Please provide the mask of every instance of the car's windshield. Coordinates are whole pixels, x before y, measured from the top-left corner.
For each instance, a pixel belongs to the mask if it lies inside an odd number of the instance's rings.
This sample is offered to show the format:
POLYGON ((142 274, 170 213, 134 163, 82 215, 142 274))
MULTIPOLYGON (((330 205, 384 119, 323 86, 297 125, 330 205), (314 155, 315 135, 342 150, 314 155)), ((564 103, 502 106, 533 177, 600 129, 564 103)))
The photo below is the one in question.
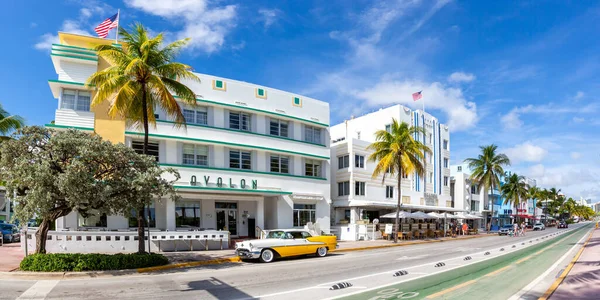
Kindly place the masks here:
POLYGON ((4 224, 0 224, 0 229, 3 230, 12 230, 13 226, 4 224))
POLYGON ((503 228, 511 228, 514 226, 512 225, 504 225, 503 228))

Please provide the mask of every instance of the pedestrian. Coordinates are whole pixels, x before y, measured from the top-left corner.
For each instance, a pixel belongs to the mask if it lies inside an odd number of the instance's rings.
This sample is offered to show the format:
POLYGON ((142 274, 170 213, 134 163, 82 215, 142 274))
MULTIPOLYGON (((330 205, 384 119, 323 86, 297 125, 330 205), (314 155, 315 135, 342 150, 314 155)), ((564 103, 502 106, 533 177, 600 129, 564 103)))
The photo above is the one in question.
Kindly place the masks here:
POLYGON ((514 237, 517 237, 518 235, 518 233, 519 227, 517 222, 515 222, 514 224, 513 222, 513 227, 514 237))
POLYGON ((463 236, 467 234, 468 230, 468 226, 466 222, 462 224, 464 225, 462 227, 463 235, 463 236))
POLYGON ((521 225, 521 230, 520 234, 523 236, 525 236, 526 226, 525 222, 522 222, 521 225))

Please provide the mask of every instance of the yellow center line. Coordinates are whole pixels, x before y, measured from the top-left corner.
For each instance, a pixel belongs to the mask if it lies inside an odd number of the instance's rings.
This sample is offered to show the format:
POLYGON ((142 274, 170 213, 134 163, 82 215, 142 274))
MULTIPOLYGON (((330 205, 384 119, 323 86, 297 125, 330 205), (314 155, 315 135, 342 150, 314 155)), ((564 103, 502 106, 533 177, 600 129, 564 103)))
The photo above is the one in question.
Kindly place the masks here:
POLYGON ((469 285, 474 283, 478 280, 471 280, 458 285, 457 285, 453 287, 439 292, 428 296, 426 299, 430 299, 438 297, 453 291, 469 285))

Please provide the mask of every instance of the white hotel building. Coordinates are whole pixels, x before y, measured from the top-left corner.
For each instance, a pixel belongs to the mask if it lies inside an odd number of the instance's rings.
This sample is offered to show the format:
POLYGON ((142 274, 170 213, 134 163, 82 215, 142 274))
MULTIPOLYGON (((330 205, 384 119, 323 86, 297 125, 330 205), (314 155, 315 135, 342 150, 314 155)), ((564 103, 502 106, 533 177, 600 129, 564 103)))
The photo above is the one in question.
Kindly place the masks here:
MULTIPOLYGON (((150 208, 151 226, 154 230, 214 230, 228 231, 232 238, 255 237, 255 226, 265 229, 302 227, 309 222, 318 222, 322 231, 329 232, 330 217, 329 104, 296 94, 254 84, 203 74, 196 74, 202 82, 185 82, 197 95, 197 108, 181 104, 187 123, 187 129, 177 129, 169 118, 159 109, 156 113, 157 123, 155 128, 150 126, 150 150, 161 166, 177 168, 182 179, 175 185, 182 200, 175 202, 169 199, 160 199, 150 208)), ((124 120, 110 118, 107 114, 107 104, 90 108, 90 99, 95 91, 84 88, 84 83, 91 74, 108 66, 107 62, 97 56, 93 46, 112 42, 102 39, 59 32, 60 43, 52 46, 51 58, 58 78, 48 81, 57 105, 54 123, 46 126, 57 129, 72 128, 93 132, 115 143, 124 143, 136 149, 142 149, 143 130, 127 127, 124 120)), ((108 230, 121 230, 137 226, 125 216, 90 216, 86 218, 74 212, 57 221, 57 229, 104 228, 108 230)))
MULTIPOLYGON (((426 174, 424 179, 416 174, 410 174, 402 180, 402 209, 417 211, 460 211, 452 208, 450 192, 450 138, 448 126, 441 123, 433 116, 420 110, 414 111, 401 105, 395 105, 384 109, 345 121, 345 122, 331 127, 331 158, 331 196, 334 212, 334 221, 337 229, 343 232, 354 232, 353 224, 363 223, 367 219, 371 222, 382 215, 391 212, 397 205, 398 193, 397 178, 388 176, 382 184, 382 176, 372 179, 372 174, 376 164, 367 160, 372 151, 366 149, 375 139, 375 131, 385 129, 392 123, 392 118, 422 128, 424 120, 426 130, 425 143, 432 151, 432 155, 426 155, 426 174)), ((417 140, 423 141, 423 135, 416 136, 417 140)))

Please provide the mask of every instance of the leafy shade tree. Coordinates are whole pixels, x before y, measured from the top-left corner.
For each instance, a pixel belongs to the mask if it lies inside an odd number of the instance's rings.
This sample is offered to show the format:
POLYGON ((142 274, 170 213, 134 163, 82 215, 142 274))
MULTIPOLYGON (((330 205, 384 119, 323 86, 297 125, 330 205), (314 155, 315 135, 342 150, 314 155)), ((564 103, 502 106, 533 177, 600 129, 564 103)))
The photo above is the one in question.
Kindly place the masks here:
POLYGON ((151 196, 160 197, 167 195, 175 196, 173 182, 179 179, 179 174, 173 169, 161 169, 151 157, 137 154, 134 150, 122 144, 115 145, 102 139, 98 136, 75 130, 55 131, 40 127, 25 127, 13 134, 14 138, 1 144, 0 173, 5 180, 8 194, 16 194, 15 217, 21 220, 29 220, 35 216, 42 219, 36 235, 36 253, 45 253, 47 233, 52 222, 74 211, 85 214, 91 210, 109 214, 127 214, 130 207, 148 202, 151 196), (174 179, 170 181, 162 178, 163 174, 174 179))
MULTIPOLYGON (((111 66, 92 75, 87 81, 87 85, 96 87, 96 93, 92 101, 92 107, 109 101, 109 114, 114 117, 120 116, 126 119, 132 125, 143 128, 144 135, 143 148, 143 153, 148 154, 148 139, 149 125, 156 127, 155 110, 160 107, 169 117, 173 119, 176 127, 185 126, 186 121, 176 97, 183 103, 196 106, 196 95, 189 87, 177 81, 181 79, 200 82, 199 78, 191 72, 192 68, 185 64, 174 62, 175 57, 180 50, 190 39, 179 40, 164 46, 162 32, 154 37, 150 37, 147 29, 140 24, 135 24, 132 29, 132 33, 120 28, 122 47, 110 45, 101 45, 96 48, 99 57, 103 58, 109 62, 111 66)), ((144 237, 144 207, 140 206, 136 208, 138 215, 139 253, 145 252, 144 237)))
POLYGON ((511 204, 515 207, 515 211, 518 216, 518 209, 521 205, 521 204, 527 200, 529 194, 528 191, 528 187, 523 176, 520 176, 515 173, 513 173, 506 178, 504 184, 501 186, 500 191, 505 199, 504 204, 511 204))
POLYGON ((11 115, 3 108, 0 103, 0 142, 9 139, 8 135, 13 131, 18 129, 24 127, 25 122, 23 118, 17 115, 11 115))
MULTIPOLYGON (((469 158, 464 161, 468 163, 469 168, 472 172, 470 179, 490 190, 490 197, 493 197, 493 190, 500 185, 500 181, 499 177, 505 173, 503 167, 510 166, 510 160, 505 154, 497 153, 497 146, 493 144, 486 146, 480 146, 481 152, 477 158, 469 158)), ((494 210, 493 203, 493 199, 490 207, 491 211, 491 220, 488 228, 487 229, 489 234, 493 220, 494 210)))
MULTIPOLYGON (((378 130, 375 134, 376 141, 368 146, 367 149, 375 151, 368 157, 369 161, 378 162, 371 177, 375 178, 383 174, 382 184, 384 182, 387 174, 391 176, 396 176, 397 180, 398 194, 395 223, 395 228, 399 229, 399 214, 401 206, 402 192, 401 193, 402 174, 410 174, 415 172, 421 176, 425 173, 423 162, 424 160, 424 153, 431 153, 431 151, 427 146, 412 137, 417 133, 423 134, 423 129, 419 127, 409 126, 406 122, 399 123, 396 119, 392 119, 392 123, 389 132, 385 130, 378 130)), ((394 242, 397 243, 397 235, 394 235, 394 242)))

